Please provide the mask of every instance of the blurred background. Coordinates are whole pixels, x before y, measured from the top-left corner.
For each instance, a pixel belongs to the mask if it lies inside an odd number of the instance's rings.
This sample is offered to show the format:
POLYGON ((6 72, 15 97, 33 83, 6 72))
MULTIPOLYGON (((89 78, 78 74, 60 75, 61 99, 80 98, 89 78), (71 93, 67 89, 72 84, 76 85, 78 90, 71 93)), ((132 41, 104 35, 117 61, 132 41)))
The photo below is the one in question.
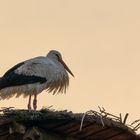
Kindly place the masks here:
MULTIPOLYGON (((76 77, 74 78, 70 76, 70 85, 66 94, 61 94, 55 95, 49 94, 45 91, 38 96, 38 109, 52 105, 53 105, 53 108, 61 110, 66 109, 71 110, 74 112, 84 112, 88 110, 98 110, 98 106, 103 107, 109 112, 116 114, 123 113, 121 114, 130 113, 129 120, 132 120, 140 118, 140 112, 139 108, 140 102, 140 38, 140 7, 139 9, 140 1, 138 0, 119 0, 115 1, 109 0, 53 0, 23 0, 25 1, 17 0, 7 0, 3 1, 1 0, 0 3, 0 74, 1 76, 10 68, 21 61, 37 56, 46 55, 49 50, 55 49, 61 52, 64 60, 76 77)), ((28 99, 21 98, 12 98, 8 100, 0 101, 0 107, 6 107, 13 106, 16 108, 27 108, 28 99)))

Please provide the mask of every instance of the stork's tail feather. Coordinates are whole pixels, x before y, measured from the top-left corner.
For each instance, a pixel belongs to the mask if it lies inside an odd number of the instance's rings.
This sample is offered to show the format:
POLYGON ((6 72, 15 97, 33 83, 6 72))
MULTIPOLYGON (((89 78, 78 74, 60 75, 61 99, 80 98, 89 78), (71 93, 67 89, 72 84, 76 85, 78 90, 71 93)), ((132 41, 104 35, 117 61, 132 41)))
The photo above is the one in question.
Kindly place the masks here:
POLYGON ((18 97, 22 95, 22 93, 19 93, 15 92, 15 89, 10 87, 8 88, 4 88, 0 90, 0 100, 10 99, 11 98, 15 96, 16 97, 18 97))
POLYGON ((11 92, 7 90, 9 89, 5 88, 5 85, 3 81, 2 77, 0 77, 0 100, 8 99, 14 96, 14 93, 9 93, 11 92))

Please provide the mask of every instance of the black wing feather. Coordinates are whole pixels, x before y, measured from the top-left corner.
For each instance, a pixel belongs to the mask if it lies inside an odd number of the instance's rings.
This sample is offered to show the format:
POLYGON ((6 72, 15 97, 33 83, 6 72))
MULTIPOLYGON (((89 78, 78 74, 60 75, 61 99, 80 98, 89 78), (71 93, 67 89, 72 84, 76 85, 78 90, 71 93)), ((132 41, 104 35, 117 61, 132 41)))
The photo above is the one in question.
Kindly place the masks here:
POLYGON ((46 78, 41 77, 32 75, 33 76, 31 76, 20 74, 15 73, 15 70, 20 67, 20 66, 24 64, 24 62, 22 62, 18 64, 13 67, 6 72, 0 80, 0 90, 7 87, 18 86, 27 84, 31 84, 39 82, 41 84, 47 81, 46 78))

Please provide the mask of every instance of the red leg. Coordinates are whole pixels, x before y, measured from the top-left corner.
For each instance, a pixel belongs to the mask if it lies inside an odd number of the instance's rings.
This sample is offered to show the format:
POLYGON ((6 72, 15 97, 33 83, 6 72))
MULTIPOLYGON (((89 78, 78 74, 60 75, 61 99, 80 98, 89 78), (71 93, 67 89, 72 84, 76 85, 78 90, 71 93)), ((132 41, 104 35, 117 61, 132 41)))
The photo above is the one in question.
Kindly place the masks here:
POLYGON ((37 94, 34 94, 33 107, 35 111, 37 108, 37 94))
POLYGON ((28 110, 29 110, 33 109, 31 107, 31 93, 29 96, 28 106, 28 110))

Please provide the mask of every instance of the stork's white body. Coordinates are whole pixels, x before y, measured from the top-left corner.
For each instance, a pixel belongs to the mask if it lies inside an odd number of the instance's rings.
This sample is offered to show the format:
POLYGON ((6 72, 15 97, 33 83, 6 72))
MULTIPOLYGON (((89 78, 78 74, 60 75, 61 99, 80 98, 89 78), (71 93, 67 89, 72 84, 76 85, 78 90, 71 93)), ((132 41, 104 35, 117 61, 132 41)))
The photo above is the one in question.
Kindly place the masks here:
POLYGON ((3 99, 10 98, 16 94, 16 97, 18 97, 23 94, 24 97, 26 97, 30 95, 31 94, 37 94, 41 93, 45 88, 46 90, 47 88, 48 92, 54 91, 52 92, 56 93, 58 89, 58 92, 65 92, 67 85, 68 87, 69 79, 68 74, 61 63, 56 63, 55 60, 45 57, 38 57, 31 59, 24 62, 25 63, 15 70, 15 73, 21 75, 34 76, 38 76, 44 78, 46 78, 46 82, 45 82, 41 84, 39 82, 31 84, 27 84, 15 86, 5 88, 0 90, 0 97, 3 99), (61 84, 64 84, 62 88, 61 85, 61 84))
POLYGON ((49 92, 53 92, 54 95, 57 92, 65 92, 67 87, 69 83, 69 77, 67 71, 73 76, 72 72, 70 70, 66 65, 62 59, 62 57, 60 53, 56 51, 52 50, 54 51, 50 51, 46 57, 43 57, 43 56, 30 59, 20 63, 13 67, 5 73, 1 79, 0 80, 0 99, 8 99, 15 95, 18 97, 21 95, 25 97, 33 95, 35 95, 35 96, 40 93, 45 89, 49 92))

